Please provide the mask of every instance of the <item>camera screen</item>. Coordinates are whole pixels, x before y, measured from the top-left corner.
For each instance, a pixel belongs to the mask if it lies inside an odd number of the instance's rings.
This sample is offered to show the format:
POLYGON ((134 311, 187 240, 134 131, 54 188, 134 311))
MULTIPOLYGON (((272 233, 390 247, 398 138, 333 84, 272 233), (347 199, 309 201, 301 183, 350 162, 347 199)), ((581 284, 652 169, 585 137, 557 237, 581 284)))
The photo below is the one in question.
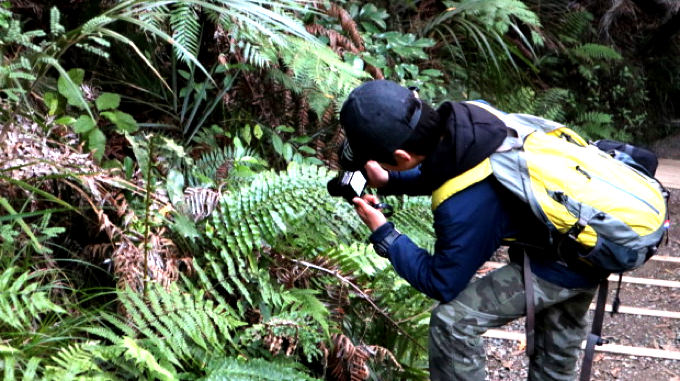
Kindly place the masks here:
POLYGON ((356 171, 353 175, 350 181, 350 184, 352 188, 358 196, 361 196, 367 181, 366 180, 361 173, 362 172, 356 171))

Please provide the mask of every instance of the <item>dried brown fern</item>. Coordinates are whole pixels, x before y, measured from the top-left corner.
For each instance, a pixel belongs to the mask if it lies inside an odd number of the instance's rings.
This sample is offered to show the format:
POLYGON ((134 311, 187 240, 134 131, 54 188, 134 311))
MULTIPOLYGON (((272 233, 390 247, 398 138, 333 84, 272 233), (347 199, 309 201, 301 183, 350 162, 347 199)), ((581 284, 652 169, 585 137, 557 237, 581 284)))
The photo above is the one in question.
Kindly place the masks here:
POLYGON ((266 331, 267 333, 262 337, 263 343, 269 352, 274 355, 277 355, 283 352, 287 356, 292 356, 297 348, 299 341, 299 335, 300 327, 296 322, 282 319, 273 319, 265 323, 266 331), (284 330, 276 330, 276 328, 287 327, 289 331, 293 330, 294 334, 286 334, 276 333, 284 330))
POLYGON ((368 363, 369 361, 384 362, 386 359, 401 372, 403 370, 394 356, 390 351, 383 347, 375 345, 354 345, 349 337, 342 334, 334 334, 331 339, 333 348, 328 357, 328 367, 331 371, 331 375, 338 380, 364 381, 370 379, 370 369, 368 363))
MULTIPOLYGON (((77 251, 87 260, 101 260, 103 255, 111 259, 118 287, 122 289, 129 287, 135 290, 142 290, 145 279, 167 285, 177 279, 179 265, 191 270, 191 260, 182 257, 172 241, 165 237, 167 233, 162 229, 151 232, 150 249, 151 264, 144 275, 142 237, 128 226, 134 218, 134 212, 129 207, 123 191, 144 194, 140 178, 133 180, 141 184, 131 183, 119 177, 113 172, 100 168, 90 154, 82 153, 77 136, 71 131, 64 131, 64 127, 46 131, 37 124, 19 117, 8 131, 0 146, 0 168, 9 179, 20 180, 62 197, 68 197, 85 218, 89 218, 88 207, 94 218, 95 235, 103 232, 107 242, 96 239, 99 244, 85 245, 85 249, 77 251), (60 131, 55 141, 51 135, 52 131, 60 131), (53 175, 58 175, 54 181, 43 181, 53 175)), ((28 190, 0 180, 0 195, 22 194, 24 198, 31 195, 28 190)), ((159 211, 169 203, 166 196, 160 191, 152 195, 153 210, 159 211)), ((37 199, 32 198, 31 208, 37 210, 46 208, 37 199)))
POLYGON ((327 12, 329 16, 337 18, 339 21, 343 30, 348 33, 351 38, 353 43, 358 47, 358 50, 363 51, 364 49, 364 44, 357 27, 356 22, 352 18, 348 11, 333 2, 327 12))

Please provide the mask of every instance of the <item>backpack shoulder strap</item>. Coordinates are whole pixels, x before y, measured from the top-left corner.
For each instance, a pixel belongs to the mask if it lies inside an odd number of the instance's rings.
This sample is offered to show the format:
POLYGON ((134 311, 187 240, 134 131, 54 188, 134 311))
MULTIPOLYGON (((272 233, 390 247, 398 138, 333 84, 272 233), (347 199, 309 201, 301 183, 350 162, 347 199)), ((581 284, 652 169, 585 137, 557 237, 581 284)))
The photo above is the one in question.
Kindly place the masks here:
POLYGON ((591 371, 594 358, 595 346, 605 344, 607 341, 602 339, 601 334, 602 329, 608 290, 608 281, 605 277, 600 283, 597 298, 595 312, 593 319, 591 330, 587 337, 584 355, 579 380, 582 381, 586 381, 590 380, 591 371))
POLYGON ((465 172, 447 181, 432 193, 432 210, 434 210, 447 199, 462 190, 470 186, 483 180, 492 174, 492 166, 488 157, 478 164, 465 172))

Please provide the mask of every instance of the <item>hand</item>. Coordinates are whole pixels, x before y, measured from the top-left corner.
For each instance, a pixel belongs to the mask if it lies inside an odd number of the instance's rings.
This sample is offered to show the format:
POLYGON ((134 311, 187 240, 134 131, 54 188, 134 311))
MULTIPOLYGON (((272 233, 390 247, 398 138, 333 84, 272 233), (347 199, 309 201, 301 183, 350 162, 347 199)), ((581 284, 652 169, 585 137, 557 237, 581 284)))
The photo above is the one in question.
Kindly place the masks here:
POLYGON ((368 186, 375 188, 379 188, 387 184, 389 177, 388 171, 384 169, 375 161, 368 161, 365 166, 366 173, 368 178, 368 186))
POLYGON ((382 225, 387 222, 385 216, 377 209, 371 206, 370 203, 376 204, 380 201, 377 196, 367 194, 363 196, 363 198, 356 197, 352 200, 355 205, 355 210, 360 218, 372 232, 382 225))

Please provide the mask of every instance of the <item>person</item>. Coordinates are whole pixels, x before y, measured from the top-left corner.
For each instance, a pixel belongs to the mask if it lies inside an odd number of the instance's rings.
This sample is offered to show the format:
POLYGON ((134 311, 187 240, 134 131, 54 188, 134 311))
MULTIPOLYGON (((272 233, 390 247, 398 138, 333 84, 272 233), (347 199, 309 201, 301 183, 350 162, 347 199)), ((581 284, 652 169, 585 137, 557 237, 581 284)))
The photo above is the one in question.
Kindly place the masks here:
POLYGON ((605 276, 564 261, 553 247, 553 240, 546 226, 535 217, 527 205, 505 188, 490 174, 476 170, 483 161, 500 147, 508 136, 507 128, 498 118, 482 108, 465 102, 445 102, 436 110, 420 100, 415 92, 390 81, 378 80, 364 83, 351 92, 340 111, 340 120, 346 139, 341 149, 340 164, 346 170, 364 169, 370 187, 378 188, 378 194, 433 195, 433 216, 436 239, 433 255, 419 247, 370 203, 378 203, 378 196, 368 194, 353 200, 357 214, 372 232, 370 239, 377 253, 389 259, 395 271, 416 289, 439 302, 431 314, 429 333, 429 367, 431 380, 485 380, 485 353, 481 336, 487 329, 500 326, 527 314, 527 292, 533 307, 533 346, 528 373, 530 380, 575 380, 580 344, 586 333, 586 315, 598 283, 605 276), (510 263, 472 282, 473 276, 507 238, 524 244, 510 245, 510 263))

